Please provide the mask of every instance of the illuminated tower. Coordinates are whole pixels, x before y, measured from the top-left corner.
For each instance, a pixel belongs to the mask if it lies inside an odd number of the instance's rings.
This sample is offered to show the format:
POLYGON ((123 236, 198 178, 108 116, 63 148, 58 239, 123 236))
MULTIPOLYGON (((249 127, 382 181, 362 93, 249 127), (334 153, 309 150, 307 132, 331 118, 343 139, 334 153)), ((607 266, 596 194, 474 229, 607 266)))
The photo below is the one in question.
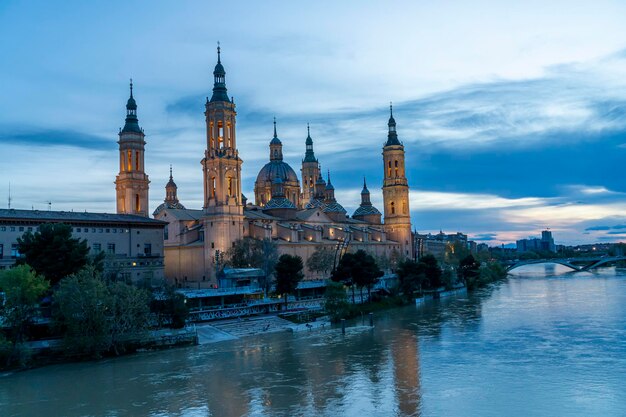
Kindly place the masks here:
POLYGON ((309 125, 307 123, 307 132, 305 157, 302 161, 301 176, 302 174, 302 195, 301 202, 309 202, 315 194, 316 181, 319 175, 319 165, 318 161, 315 157, 313 149, 313 142, 310 133, 309 125))
POLYGON ((234 102, 228 97, 225 81, 225 71, 221 61, 220 46, 217 47, 218 61, 214 71, 214 85, 212 97, 206 102, 205 109, 207 136, 207 147, 202 163, 204 182, 204 207, 205 215, 204 219, 205 239, 205 259, 212 259, 213 267, 208 265, 208 276, 215 277, 215 261, 231 247, 234 241, 241 238, 243 234, 243 208, 241 188, 241 169, 242 161, 239 157, 236 142, 236 114, 234 102))
POLYGON ((383 190, 384 210, 384 226, 388 239, 399 243, 402 255, 408 257, 412 255, 411 223, 409 207, 409 188, 405 173, 405 164, 404 145, 397 139, 396 124, 390 105, 390 116, 388 124, 388 138, 383 148, 384 176, 383 190))
POLYGON ((127 114, 124 127, 119 133, 119 149, 120 157, 119 161, 120 169, 115 181, 116 189, 117 213, 122 214, 133 214, 149 217, 148 202, 149 180, 145 172, 144 162, 145 138, 143 130, 139 127, 137 115, 137 105, 133 95, 133 84, 131 79, 130 88, 130 97, 126 104, 127 114))

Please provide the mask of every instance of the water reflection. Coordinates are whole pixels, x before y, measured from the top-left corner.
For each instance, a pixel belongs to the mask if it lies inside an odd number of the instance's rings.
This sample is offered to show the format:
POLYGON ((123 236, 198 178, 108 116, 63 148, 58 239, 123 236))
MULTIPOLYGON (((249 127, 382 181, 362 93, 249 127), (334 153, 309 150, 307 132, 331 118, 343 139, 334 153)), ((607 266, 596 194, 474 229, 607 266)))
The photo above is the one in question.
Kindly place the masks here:
POLYGON ((377 314, 375 328, 370 328, 360 319, 353 322, 344 336, 339 329, 293 334, 273 334, 203 346, 142 354, 99 362, 52 366, 0 377, 0 416, 98 416, 360 416, 545 416, 563 415, 598 416, 626 415, 622 381, 626 376, 626 283, 620 271, 608 270, 591 273, 563 274, 559 266, 549 270, 551 278, 546 279, 544 265, 469 296, 435 302, 418 307, 410 306, 377 314))

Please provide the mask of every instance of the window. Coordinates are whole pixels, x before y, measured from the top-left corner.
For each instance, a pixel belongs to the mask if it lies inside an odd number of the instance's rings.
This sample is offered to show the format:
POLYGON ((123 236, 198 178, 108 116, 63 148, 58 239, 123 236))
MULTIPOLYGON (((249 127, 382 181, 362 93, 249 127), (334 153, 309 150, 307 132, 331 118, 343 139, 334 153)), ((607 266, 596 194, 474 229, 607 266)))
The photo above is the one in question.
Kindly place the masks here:
POLYGON ((11 232, 15 232, 16 228, 13 226, 11 226, 10 229, 11 232))
POLYGON ((103 233, 103 229, 101 228, 99 228, 98 231, 99 233, 103 233))
POLYGON ((2 244, 0 244, 0 260, 3 257, 4 253, 4 245, 2 244))
POLYGON ((97 253, 101 251, 101 244, 99 243, 94 243, 92 246, 92 251, 97 253))
POLYGON ((391 161, 389 161, 388 164, 388 176, 391 177, 391 161))
POLYGON ((395 177, 398 177, 398 162, 396 159, 395 164, 395 177))
POLYGON ((108 243, 107 246, 107 253, 110 254, 115 254, 115 244, 113 243, 108 243))
POLYGON ((211 248, 215 248, 215 246, 214 242, 211 242, 211 248))
POLYGON ((0 226, 0 231, 4 231, 2 232, 6 231, 6 226, 2 226, 1 228, 0 226))
POLYGON ((132 156, 132 152, 133 151, 129 150, 127 152, 127 171, 131 171, 132 167, 131 166, 132 156))
POLYGON ((228 194, 231 198, 233 195, 233 181, 232 177, 228 177, 227 184, 228 182, 228 194))
POLYGON ((135 196, 135 211, 138 212, 140 211, 140 201, 139 196, 137 193, 135 196))
POLYGON ((113 228, 112 231, 112 233, 117 233, 118 228, 117 230, 117 228, 113 228))
POLYGON ((395 203, 393 202, 391 202, 390 206, 391 210, 391 214, 395 214, 395 203))
POLYGON ((150 256, 152 254, 151 251, 151 244, 149 243, 145 243, 144 246, 144 253, 146 256, 150 256))
POLYGON ((96 233, 96 229, 94 228, 92 228, 92 233, 96 233))
POLYGON ((32 227, 28 227, 27 230, 28 232, 32 232, 33 228, 32 227))
POLYGON ((19 227, 19 231, 22 232, 24 231, 24 227, 19 227))
POLYGON ((76 228, 76 232, 81 232, 82 231, 81 228, 76 228))
POLYGON ((106 229, 106 233, 110 233, 110 229, 106 229))
POLYGON ((168 240, 169 238, 169 231, 168 226, 170 225, 166 225, 164 228, 164 240, 168 240))
POLYGON ((211 198, 215 198, 216 192, 216 179, 215 177, 211 177, 211 179, 210 194, 211 198))
POLYGON ((19 257, 19 254, 18 247, 17 243, 13 243, 12 245, 11 243, 11 258, 13 258, 14 259, 19 257))
POLYGON ((135 154, 135 168, 138 172, 139 168, 140 170, 139 165, 139 153, 138 150, 135 154))

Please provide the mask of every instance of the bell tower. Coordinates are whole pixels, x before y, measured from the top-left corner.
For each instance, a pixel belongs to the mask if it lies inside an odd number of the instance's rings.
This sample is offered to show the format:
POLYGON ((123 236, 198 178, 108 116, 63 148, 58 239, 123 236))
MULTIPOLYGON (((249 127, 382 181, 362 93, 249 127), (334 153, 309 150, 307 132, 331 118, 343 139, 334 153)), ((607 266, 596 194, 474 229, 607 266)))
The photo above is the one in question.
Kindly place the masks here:
POLYGON ((239 158, 236 139, 236 114, 234 101, 228 97, 225 81, 225 70, 221 62, 221 50, 218 43, 218 61, 213 72, 214 78, 214 86, 211 99, 207 99, 205 106, 206 134, 207 146, 204 157, 201 162, 204 181, 204 207, 205 215, 203 219, 205 232, 205 259, 211 260, 212 265, 206 265, 210 270, 206 271, 208 276, 214 279, 216 271, 220 266, 220 258, 232 245, 234 241, 242 237, 244 220, 241 187, 241 166, 243 161, 239 158))
POLYGON ((392 110, 392 106, 390 104, 390 116, 388 124, 388 138, 383 148, 384 178, 383 186, 384 214, 384 226, 388 239, 397 242, 401 248, 401 254, 406 257, 410 257, 412 253, 411 222, 409 207, 409 189, 405 171, 405 156, 403 144, 398 140, 395 121, 392 110))
POLYGON ((137 105, 133 95, 133 84, 131 78, 130 87, 130 96, 126 104, 127 113, 124 127, 119 131, 119 161, 120 169, 115 181, 116 189, 117 213, 122 214, 133 214, 148 217, 149 213, 148 202, 149 180, 144 167, 145 136, 143 130, 139 127, 137 115, 137 105))
POLYGON ((313 147, 313 142, 310 133, 309 125, 307 123, 307 137, 305 142, 306 146, 305 156, 302 162, 301 174, 302 176, 302 195, 301 202, 307 202, 314 197, 315 193, 316 182, 319 175, 319 164, 314 154, 313 147))

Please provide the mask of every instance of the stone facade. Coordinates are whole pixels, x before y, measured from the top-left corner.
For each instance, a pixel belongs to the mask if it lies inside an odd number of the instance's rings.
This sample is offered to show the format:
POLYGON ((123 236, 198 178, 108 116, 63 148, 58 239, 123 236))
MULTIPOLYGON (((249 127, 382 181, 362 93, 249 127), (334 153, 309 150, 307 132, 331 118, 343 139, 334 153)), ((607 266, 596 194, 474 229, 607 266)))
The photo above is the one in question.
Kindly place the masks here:
MULTIPOLYGON (((255 184, 255 204, 245 204, 245 198, 241 193, 241 167, 243 162, 237 149, 235 104, 226 93, 225 74, 218 47, 218 62, 215 68, 213 95, 206 105, 207 149, 201 163, 203 168, 205 204, 202 210, 190 210, 161 205, 154 218, 167 222, 165 238, 166 277, 177 284, 193 288, 204 288, 217 285, 216 274, 223 264, 225 254, 236 240, 246 237, 257 239, 271 239, 276 243, 280 254, 286 253, 301 256, 305 262, 320 246, 337 253, 362 249, 381 259, 411 257, 413 253, 409 207, 409 190, 405 174, 404 147, 397 139, 393 114, 389 120, 389 139, 383 149, 383 162, 386 168, 383 187, 384 209, 384 225, 381 221, 381 213, 371 204, 369 192, 364 184, 361 205, 351 218, 337 200, 329 173, 326 182, 322 177, 319 163, 313 152, 313 143, 309 130, 301 169, 302 183, 293 170, 283 159, 282 148, 274 120, 274 135, 269 144, 269 161, 258 174, 255 184)), ((311 272, 305 268, 306 279, 328 278, 311 272)))

